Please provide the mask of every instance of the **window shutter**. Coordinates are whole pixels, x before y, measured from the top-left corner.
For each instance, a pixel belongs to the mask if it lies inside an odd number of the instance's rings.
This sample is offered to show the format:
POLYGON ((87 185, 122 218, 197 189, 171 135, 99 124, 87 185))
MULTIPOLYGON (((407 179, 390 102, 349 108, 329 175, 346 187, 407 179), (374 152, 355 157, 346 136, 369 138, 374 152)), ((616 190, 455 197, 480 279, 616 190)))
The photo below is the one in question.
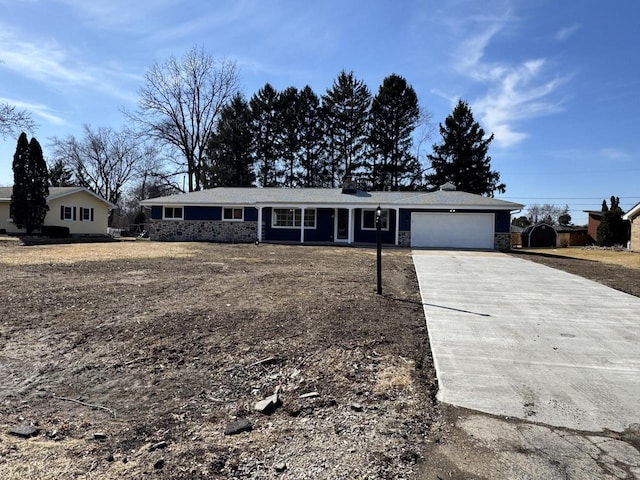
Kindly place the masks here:
POLYGON ((73 220, 76 221, 76 208, 74 205, 73 210, 73 220))
POLYGON ((64 220, 64 207, 65 209, 64 205, 61 205, 60 210, 60 219, 63 220, 64 220))
POLYGON ((94 222, 94 210, 92 207, 90 210, 90 221, 94 222))

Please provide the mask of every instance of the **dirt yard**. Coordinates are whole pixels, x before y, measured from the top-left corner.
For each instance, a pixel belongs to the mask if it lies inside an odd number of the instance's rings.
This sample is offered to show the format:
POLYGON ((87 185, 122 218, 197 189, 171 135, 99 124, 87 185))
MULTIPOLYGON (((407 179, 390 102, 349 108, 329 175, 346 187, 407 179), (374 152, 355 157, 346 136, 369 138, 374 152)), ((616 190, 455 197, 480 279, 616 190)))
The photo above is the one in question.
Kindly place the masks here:
MULTIPOLYGON (((434 399, 437 388, 410 250, 384 250, 382 296, 375 295, 375 249, 267 245, 172 244, 143 241, 25 247, 12 240, 0 241, 0 478, 40 479, 95 478, 255 478, 310 479, 335 478, 384 479, 421 478, 425 463, 445 461, 428 456, 429 446, 447 441, 456 413, 443 413, 434 399), (271 415, 254 411, 255 404, 277 391, 281 403, 271 415), (224 432, 237 419, 247 419, 251 430, 233 436, 224 432), (10 433, 18 427, 33 427, 28 439, 10 433)), ((525 258, 588 276, 640 294, 639 269, 520 252, 525 258)), ((447 478, 466 478, 449 469, 447 478)))
POLYGON ((436 389, 425 324, 409 250, 384 251, 383 296, 375 295, 375 249, 266 245, 166 244, 147 241, 23 247, 16 242, 0 242, 0 308, 0 478, 42 479, 47 478, 141 478, 147 475, 163 478, 413 478, 422 460, 422 444, 440 439, 440 426, 433 398, 436 389), (282 404, 271 415, 255 412, 254 405, 277 391, 282 404), (224 435, 229 423, 242 418, 249 420, 253 430, 235 435, 224 435), (33 438, 23 439, 9 433, 17 426, 36 426, 33 438))

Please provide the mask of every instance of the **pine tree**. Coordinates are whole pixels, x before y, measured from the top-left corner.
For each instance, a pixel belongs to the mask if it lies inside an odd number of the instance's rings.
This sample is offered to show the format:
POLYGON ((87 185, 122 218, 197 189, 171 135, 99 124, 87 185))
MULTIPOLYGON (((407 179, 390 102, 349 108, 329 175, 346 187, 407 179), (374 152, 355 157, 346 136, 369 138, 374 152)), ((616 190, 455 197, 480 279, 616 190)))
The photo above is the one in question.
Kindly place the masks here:
POLYGON ((323 103, 331 162, 332 186, 340 185, 345 175, 355 176, 362 172, 362 168, 366 163, 365 158, 369 124, 368 119, 371 102, 371 94, 365 83, 355 78, 354 72, 347 73, 342 71, 330 90, 323 96, 323 103))
POLYGON ((215 132, 211 137, 208 143, 206 153, 207 188, 216 187, 245 187, 252 186, 255 181, 255 174, 253 170, 251 117, 251 111, 248 103, 241 94, 236 94, 229 105, 222 108, 220 119, 215 132))
POLYGON ((440 124, 440 133, 442 137, 442 144, 433 144, 433 154, 428 155, 433 173, 427 175, 426 180, 431 187, 438 187, 448 182, 453 183, 459 190, 482 195, 493 196, 495 191, 505 193, 506 187, 503 183, 499 183, 500 177, 499 172, 491 170, 491 157, 487 155, 489 146, 494 137, 493 134, 486 138, 484 131, 474 119, 472 112, 467 103, 460 100, 450 116, 446 118, 444 126, 440 124))
POLYGON ((51 187, 64 187, 73 186, 73 175, 71 171, 66 167, 62 159, 57 159, 49 169, 49 183, 51 187))
POLYGON ((372 154, 373 164, 368 167, 371 172, 370 182, 374 190, 381 190, 386 187, 397 191, 402 187, 412 187, 412 182, 422 174, 419 162, 411 153, 412 143, 412 134, 418 123, 420 115, 417 94, 404 78, 398 75, 393 74, 385 78, 372 102, 371 111, 371 129, 369 139, 372 154))
POLYGON ((622 217, 624 213, 619 204, 619 197, 611 196, 610 201, 610 205, 608 208, 604 199, 602 209, 603 213, 600 224, 597 229, 597 242, 599 246, 606 246, 625 245, 629 238, 629 227, 628 223, 624 221, 622 217))
POLYGON ((300 147, 299 157, 300 177, 300 185, 306 187, 324 187, 331 186, 331 179, 329 175, 329 169, 327 165, 326 148, 324 137, 322 110, 318 96, 314 93, 310 86, 306 86, 299 94, 299 125, 300 147))
POLYGON ((28 142, 26 134, 22 133, 19 138, 13 161, 14 182, 10 208, 12 217, 15 224, 20 229, 24 228, 28 236, 41 228, 48 210, 47 199, 49 194, 48 185, 48 171, 40 145, 35 138, 28 142))
POLYGON ((279 185, 290 188, 296 186, 299 181, 299 174, 298 161, 301 147, 300 134, 300 108, 299 93, 297 87, 289 87, 279 94, 278 101, 278 112, 280 119, 282 129, 280 142, 281 150, 282 170, 280 172, 279 185))
POLYGON ((254 145, 254 158, 256 165, 259 185, 263 187, 278 187, 278 179, 282 171, 279 161, 281 153, 281 139, 282 131, 281 116, 278 110, 278 92, 268 83, 253 96, 250 101, 250 106, 252 117, 252 130, 254 145))

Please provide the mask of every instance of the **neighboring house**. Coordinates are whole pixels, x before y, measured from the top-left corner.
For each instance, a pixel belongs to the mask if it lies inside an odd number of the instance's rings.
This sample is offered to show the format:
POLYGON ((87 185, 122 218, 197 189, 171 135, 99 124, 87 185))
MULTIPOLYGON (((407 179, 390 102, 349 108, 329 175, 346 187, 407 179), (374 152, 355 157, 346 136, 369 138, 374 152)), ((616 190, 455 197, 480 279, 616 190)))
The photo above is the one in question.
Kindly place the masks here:
POLYGON ((297 189, 275 188, 219 188, 145 200, 140 203, 151 210, 148 228, 151 239, 168 241, 271 242, 370 244, 376 242, 376 208, 381 207, 382 242, 386 244, 417 247, 487 249, 510 250, 510 223, 512 211, 522 209, 523 205, 459 191, 449 184, 434 192, 362 192, 348 184, 342 189, 304 188, 297 189))
POLYGON ((600 224, 602 219, 603 213, 602 211, 591 211, 585 210, 584 212, 588 214, 587 232, 590 237, 591 242, 596 243, 597 241, 597 229, 600 224))
POLYGON ((592 237, 588 234, 588 228, 582 227, 562 225, 559 225, 554 227, 557 233, 557 247, 584 246, 593 243, 592 237))
POLYGON ((623 215, 622 219, 630 221, 630 229, 631 233, 630 236, 629 249, 636 251, 640 251, 640 203, 638 203, 627 212, 623 215))
MULTIPOLYGON (((78 236, 106 235, 110 210, 117 207, 84 187, 50 187, 47 199, 49 209, 44 221, 44 226, 61 226, 68 227, 71 235, 78 236)), ((17 228, 10 217, 10 206, 12 191, 12 187, 0 187, 0 230, 4 229, 9 233, 17 234, 25 232, 17 228)))

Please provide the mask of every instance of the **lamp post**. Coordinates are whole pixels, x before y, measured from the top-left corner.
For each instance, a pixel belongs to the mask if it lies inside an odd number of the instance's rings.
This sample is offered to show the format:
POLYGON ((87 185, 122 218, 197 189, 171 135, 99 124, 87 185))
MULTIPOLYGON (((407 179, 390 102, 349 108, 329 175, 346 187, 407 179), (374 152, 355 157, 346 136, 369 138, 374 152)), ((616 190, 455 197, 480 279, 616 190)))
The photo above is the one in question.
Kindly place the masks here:
POLYGON ((382 211, 379 205, 376 210, 376 233, 377 255, 377 294, 380 295, 382 294, 381 263, 381 215, 382 211))

